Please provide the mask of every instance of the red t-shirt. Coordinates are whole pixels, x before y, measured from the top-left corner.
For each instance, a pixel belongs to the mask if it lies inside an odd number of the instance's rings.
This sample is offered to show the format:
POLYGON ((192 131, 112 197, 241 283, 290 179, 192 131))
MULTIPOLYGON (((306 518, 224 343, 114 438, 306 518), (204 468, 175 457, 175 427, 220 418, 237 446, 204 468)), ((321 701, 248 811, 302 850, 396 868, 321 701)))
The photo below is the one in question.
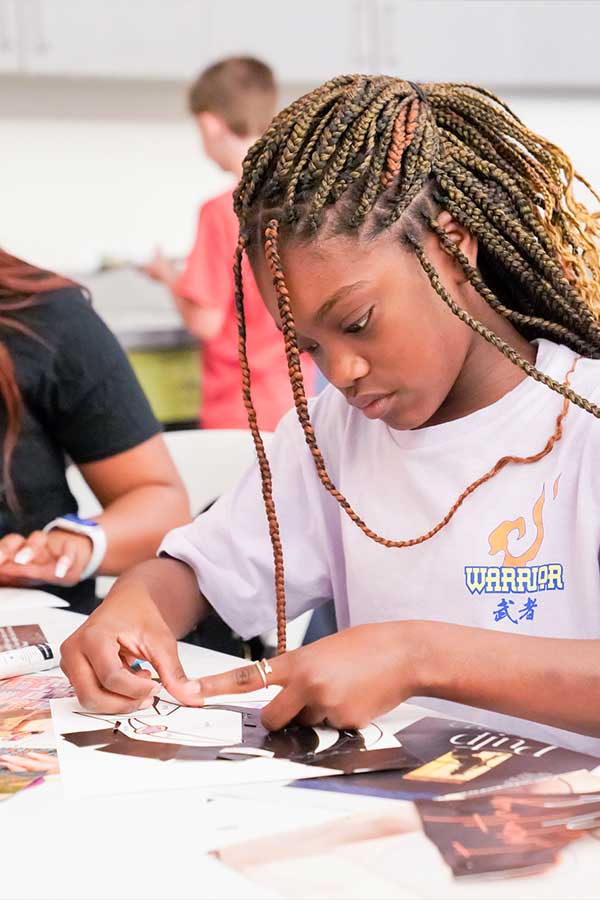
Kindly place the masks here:
MULTIPOLYGON (((202 306, 222 309, 226 315, 219 335, 203 344, 203 403, 201 415, 202 426, 208 428, 248 428, 247 414, 242 399, 241 376, 238 354, 238 336, 233 273, 233 260, 238 238, 238 222, 233 209, 233 194, 229 191, 206 202, 200 209, 196 238, 184 270, 174 286, 174 292, 202 306)), ((243 275, 245 312, 247 331, 247 349, 251 375, 251 390, 260 428, 266 431, 274 430, 282 416, 293 405, 293 401, 282 337, 262 300, 247 260, 244 255, 243 275)), ((307 396, 313 394, 315 369, 312 360, 303 358, 303 371, 307 396)))

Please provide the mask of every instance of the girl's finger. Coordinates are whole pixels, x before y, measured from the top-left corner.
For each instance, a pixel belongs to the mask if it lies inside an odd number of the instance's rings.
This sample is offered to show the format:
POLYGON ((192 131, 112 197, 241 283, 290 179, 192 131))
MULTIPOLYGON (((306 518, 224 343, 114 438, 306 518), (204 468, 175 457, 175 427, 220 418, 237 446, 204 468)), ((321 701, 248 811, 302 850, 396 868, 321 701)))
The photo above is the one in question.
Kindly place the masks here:
POLYGON ((56 563, 54 570, 54 576, 61 579, 65 577, 73 566, 74 560, 72 556, 64 554, 60 556, 56 563))
POLYGON ((275 685, 285 686, 288 682, 289 672, 289 657, 287 653, 261 663, 263 673, 265 669, 265 662, 271 671, 265 672, 266 685, 261 675, 257 664, 241 667, 227 672, 201 678, 199 684, 203 697, 251 692, 262 689, 266 686, 275 685))
POLYGON ((166 627, 157 634, 145 638, 144 657, 154 668, 158 674, 162 684, 171 696, 175 698, 181 704, 189 706, 202 706, 202 699, 199 683, 196 679, 189 679, 182 667, 178 652, 177 643, 171 631, 166 627))
POLYGON ((326 717, 326 711, 324 707, 314 706, 305 706, 297 716, 296 719, 299 724, 306 726, 314 726, 322 724, 326 717))
POLYGON ((263 710, 261 716, 261 721, 264 727, 269 731, 277 731, 281 729, 291 722, 303 709, 305 705, 305 699, 299 689, 293 686, 291 686, 282 690, 263 710))
POLYGON ((23 536, 16 534, 9 534, 0 539, 0 564, 8 560, 12 561, 15 555, 25 543, 25 539, 23 536))
POLYGON ((111 643, 102 643, 98 642, 95 646, 86 651, 86 657, 93 669, 100 686, 111 694, 116 694, 121 698, 130 698, 137 703, 145 701, 159 692, 161 686, 154 682, 150 684, 147 679, 141 678, 131 671, 130 667, 123 665, 116 649, 111 643))
MULTIPOLYGON (((54 571, 54 577, 63 579, 70 572, 78 557, 81 547, 79 540, 72 535, 66 534, 61 534, 58 540, 53 545, 53 552, 56 559, 56 563, 54 571)), ((89 544, 91 554, 91 542, 86 539, 86 544, 89 544)), ((81 567, 85 568, 85 562, 81 567)))
MULTIPOLYGON (((154 698, 154 690, 150 694, 146 689, 144 698, 140 697, 134 698, 129 695, 123 695, 111 690, 106 689, 100 682, 91 664, 83 654, 79 652, 75 663, 71 662, 70 666, 66 668, 64 657, 62 661, 63 671, 70 677, 69 667, 76 665, 77 673, 77 695, 82 706, 94 713, 118 714, 150 707, 154 698)), ((132 692, 128 682, 127 691, 132 692)))
POLYGON ((33 562, 37 564, 44 564, 47 560, 47 534, 41 531, 34 531, 28 537, 25 542, 16 553, 14 556, 14 562, 19 565, 27 565, 33 562))

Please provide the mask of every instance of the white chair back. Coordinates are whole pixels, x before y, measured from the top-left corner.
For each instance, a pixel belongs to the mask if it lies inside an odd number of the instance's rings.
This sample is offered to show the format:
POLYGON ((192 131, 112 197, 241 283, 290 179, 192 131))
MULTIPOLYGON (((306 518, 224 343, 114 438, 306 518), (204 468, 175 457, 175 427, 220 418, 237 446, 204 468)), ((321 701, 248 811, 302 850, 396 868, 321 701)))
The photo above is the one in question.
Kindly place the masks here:
MULTIPOLYGON (((196 515, 236 482, 256 457, 252 436, 249 431, 236 430, 201 429, 165 432, 164 438, 189 496, 192 515, 196 515)), ((77 502, 80 516, 92 518, 102 510, 101 506, 76 466, 72 465, 67 468, 67 479, 71 490, 77 502)), ((310 618, 310 612, 288 623, 288 648, 293 649, 301 644, 310 618)), ((114 581, 112 577, 102 576, 97 579, 97 595, 104 597, 114 581)), ((276 646, 276 632, 272 631, 262 637, 268 646, 276 646)), ((267 450, 272 433, 261 433, 267 450)))
MULTIPOLYGON (((197 514, 234 484, 256 457, 251 433, 241 430, 221 430, 217 429, 197 430, 167 431, 163 436, 188 494, 192 515, 197 514)), ((67 478, 70 489, 78 503, 79 515, 92 518, 102 511, 102 507, 75 465, 70 465, 67 470, 67 478)), ((261 434, 267 448, 272 436, 270 432, 261 434)))
MULTIPOLYGON (((190 430, 166 432, 164 437, 177 469, 183 481, 189 496, 192 515, 196 515, 208 505, 236 483, 243 473, 257 459, 253 440, 249 431, 209 429, 206 430, 190 430)), ((272 433, 261 433, 267 450, 272 437, 272 433)))

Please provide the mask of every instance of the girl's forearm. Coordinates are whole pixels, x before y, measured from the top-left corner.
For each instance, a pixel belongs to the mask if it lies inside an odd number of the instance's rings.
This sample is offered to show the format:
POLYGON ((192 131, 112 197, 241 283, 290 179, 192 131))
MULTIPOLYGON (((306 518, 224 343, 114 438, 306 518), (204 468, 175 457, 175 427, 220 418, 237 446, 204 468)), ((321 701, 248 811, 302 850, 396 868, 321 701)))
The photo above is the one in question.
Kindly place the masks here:
POLYGON ((529 637, 437 622, 421 622, 418 627, 422 637, 418 651, 419 693, 538 722, 588 735, 600 736, 600 641, 529 637))

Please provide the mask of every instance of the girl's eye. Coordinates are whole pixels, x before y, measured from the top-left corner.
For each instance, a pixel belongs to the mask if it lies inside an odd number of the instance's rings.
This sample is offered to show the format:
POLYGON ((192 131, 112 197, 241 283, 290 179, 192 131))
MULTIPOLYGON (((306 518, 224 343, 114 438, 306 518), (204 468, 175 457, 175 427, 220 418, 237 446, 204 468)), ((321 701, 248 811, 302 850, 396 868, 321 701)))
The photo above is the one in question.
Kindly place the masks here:
POLYGON ((363 331, 368 324, 371 317, 372 311, 371 307, 360 319, 344 328, 344 332, 354 334, 363 331))

